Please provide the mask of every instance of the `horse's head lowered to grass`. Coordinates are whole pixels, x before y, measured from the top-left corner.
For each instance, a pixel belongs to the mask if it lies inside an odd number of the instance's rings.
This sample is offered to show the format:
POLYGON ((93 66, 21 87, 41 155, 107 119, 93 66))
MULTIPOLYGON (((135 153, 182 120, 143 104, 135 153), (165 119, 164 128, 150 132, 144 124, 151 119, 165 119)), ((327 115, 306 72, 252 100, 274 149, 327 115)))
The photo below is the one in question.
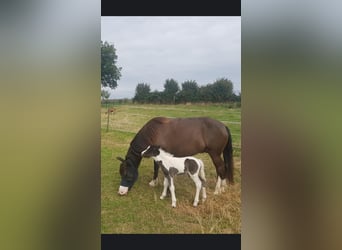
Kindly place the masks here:
POLYGON ((121 161, 120 168, 119 172, 120 172, 121 177, 121 181, 118 194, 123 195, 127 194, 128 190, 130 190, 137 179, 138 177, 138 171, 137 166, 135 166, 134 162, 129 159, 129 158, 125 160, 123 158, 119 157, 116 158, 121 161))

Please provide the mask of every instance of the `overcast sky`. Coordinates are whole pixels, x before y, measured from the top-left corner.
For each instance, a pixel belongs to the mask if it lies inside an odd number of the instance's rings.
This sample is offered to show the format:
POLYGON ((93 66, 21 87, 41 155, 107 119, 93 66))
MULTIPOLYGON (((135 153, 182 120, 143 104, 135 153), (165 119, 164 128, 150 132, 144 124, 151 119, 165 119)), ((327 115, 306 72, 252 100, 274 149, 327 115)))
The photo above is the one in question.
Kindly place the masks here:
POLYGON ((164 80, 172 78, 176 80, 181 88, 181 83, 187 80, 195 80, 200 86, 212 83, 219 78, 225 77, 233 82, 233 89, 236 93, 241 92, 241 16, 230 17, 226 16, 200 17, 145 17, 112 17, 106 16, 101 18, 101 40, 114 45, 118 57, 117 66, 122 67, 122 75, 117 88, 112 91, 110 98, 134 98, 135 90, 138 83, 149 83, 152 90, 163 91, 164 80))

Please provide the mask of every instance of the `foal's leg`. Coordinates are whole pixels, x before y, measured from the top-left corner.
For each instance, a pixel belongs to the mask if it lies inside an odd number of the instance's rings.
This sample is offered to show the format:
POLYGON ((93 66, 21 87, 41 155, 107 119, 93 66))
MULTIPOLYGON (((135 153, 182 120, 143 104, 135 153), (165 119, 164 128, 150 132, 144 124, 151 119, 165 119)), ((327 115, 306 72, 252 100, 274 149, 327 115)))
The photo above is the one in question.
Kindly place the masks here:
POLYGON ((207 197, 206 193, 206 189, 203 185, 202 183, 202 202, 204 202, 205 201, 207 197))
POLYGON ((201 182, 202 186, 201 184, 202 190, 202 202, 204 202, 205 201, 207 197, 206 192, 206 186, 205 188, 206 183, 206 179, 204 169, 204 165, 201 165, 200 171, 199 174, 201 182))
POLYGON ((202 183, 198 175, 196 173, 195 175, 191 175, 191 177, 195 183, 196 189, 195 197, 194 199, 193 206, 197 207, 199 200, 199 196, 202 185, 202 183))
POLYGON ((170 177, 170 184, 169 188, 170 190, 172 203, 172 207, 176 207, 176 203, 175 188, 173 178, 174 177, 170 177))
POLYGON ((164 199, 165 198, 167 194, 167 190, 169 186, 169 182, 168 177, 164 176, 163 192, 162 193, 160 197, 160 199, 164 199))
POLYGON ((155 187, 157 185, 158 181, 157 176, 158 178, 158 174, 159 166, 154 160, 154 171, 153 178, 150 182, 149 184, 151 187, 155 187))

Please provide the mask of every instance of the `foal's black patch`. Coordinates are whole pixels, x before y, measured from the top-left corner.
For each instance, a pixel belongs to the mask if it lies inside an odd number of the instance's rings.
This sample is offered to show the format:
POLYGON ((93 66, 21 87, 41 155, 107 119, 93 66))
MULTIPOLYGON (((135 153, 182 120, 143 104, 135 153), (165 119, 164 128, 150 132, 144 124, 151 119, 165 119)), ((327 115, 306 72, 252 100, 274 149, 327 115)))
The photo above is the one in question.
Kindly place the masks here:
POLYGON ((173 177, 177 175, 179 171, 175 168, 174 167, 170 167, 169 170, 163 165, 162 161, 158 161, 157 163, 161 168, 166 178, 167 177, 171 177, 169 176, 173 177))
POLYGON ((169 169, 169 173, 171 177, 173 177, 177 175, 179 171, 175 168, 174 167, 170 167, 169 169))
POLYGON ((162 170, 165 176, 168 176, 169 174, 169 173, 166 167, 163 165, 162 161, 158 161, 156 162, 162 170))
POLYGON ((185 172, 188 171, 193 175, 194 174, 197 172, 199 166, 197 164, 195 160, 190 159, 186 159, 184 163, 185 167, 185 172))

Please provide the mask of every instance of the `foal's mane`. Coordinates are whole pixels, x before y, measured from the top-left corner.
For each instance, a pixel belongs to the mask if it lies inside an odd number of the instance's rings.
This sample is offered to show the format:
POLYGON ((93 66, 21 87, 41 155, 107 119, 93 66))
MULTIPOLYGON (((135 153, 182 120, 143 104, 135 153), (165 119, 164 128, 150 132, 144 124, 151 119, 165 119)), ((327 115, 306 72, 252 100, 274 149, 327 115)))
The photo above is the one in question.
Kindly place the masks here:
POLYGON ((165 155, 168 157, 169 157, 173 158, 174 156, 174 155, 166 151, 160 147, 159 149, 161 153, 160 155, 163 154, 162 156, 165 155))

